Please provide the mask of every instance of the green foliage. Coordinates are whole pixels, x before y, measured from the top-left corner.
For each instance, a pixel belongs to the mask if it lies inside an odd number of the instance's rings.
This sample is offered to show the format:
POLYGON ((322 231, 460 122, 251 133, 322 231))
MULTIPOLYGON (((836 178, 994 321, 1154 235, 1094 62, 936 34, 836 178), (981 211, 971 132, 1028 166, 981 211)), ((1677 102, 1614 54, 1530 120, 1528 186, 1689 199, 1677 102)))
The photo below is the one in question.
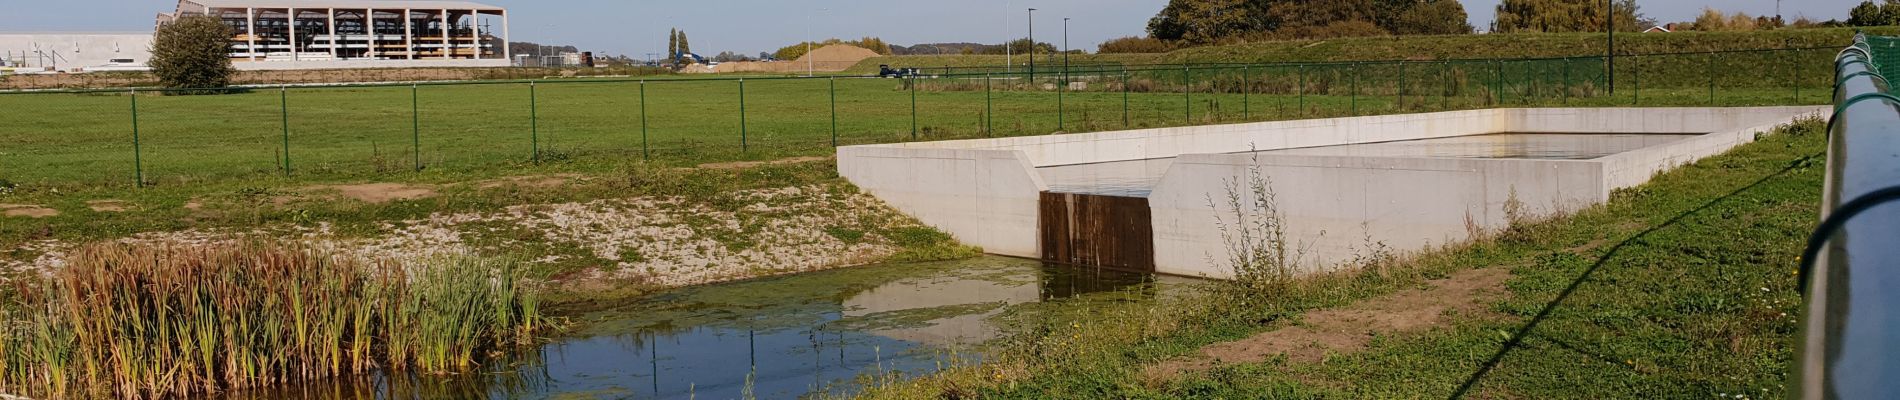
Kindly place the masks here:
POLYGON ((680 51, 679 50, 679 32, 677 28, 673 28, 669 31, 668 46, 668 51, 667 58, 675 62, 679 60, 680 51))
POLYGON ((1165 53, 1177 49, 1177 43, 1149 37, 1134 37, 1130 36, 1111 40, 1098 45, 1098 53, 1165 53))
POLYGON ((1471 32, 1462 3, 1454 0, 1173 0, 1148 23, 1150 37, 1199 45, 1238 40, 1269 40, 1331 38, 1335 37, 1431 34, 1461 34, 1471 32))
POLYGON ((53 398, 119 397, 124 398, 192 397, 212 392, 378 372, 455 373, 471 371, 501 350, 530 343, 544 324, 537 297, 514 262, 447 256, 410 264, 362 262, 322 250, 262 244, 168 247, 98 244, 76 252, 67 266, 20 285, 18 294, 7 303, 0 338, 0 391, 53 398))
POLYGON ((1849 11, 1849 18, 1845 23, 1850 26, 1881 26, 1900 25, 1900 0, 1887 0, 1877 5, 1874 1, 1868 0, 1857 5, 1849 11))
POLYGON ((217 18, 207 16, 184 17, 158 28, 154 41, 150 65, 163 86, 174 88, 223 88, 230 84, 231 75, 235 73, 230 60, 230 39, 233 35, 232 29, 217 18))
MULTIPOLYGON (((1605 2, 1596 0, 1504 0, 1497 8, 1496 32, 1604 32, 1606 25, 1605 2)), ((1643 19, 1635 0, 1614 0, 1615 29, 1619 31, 1640 31, 1654 25, 1653 21, 1643 19)))

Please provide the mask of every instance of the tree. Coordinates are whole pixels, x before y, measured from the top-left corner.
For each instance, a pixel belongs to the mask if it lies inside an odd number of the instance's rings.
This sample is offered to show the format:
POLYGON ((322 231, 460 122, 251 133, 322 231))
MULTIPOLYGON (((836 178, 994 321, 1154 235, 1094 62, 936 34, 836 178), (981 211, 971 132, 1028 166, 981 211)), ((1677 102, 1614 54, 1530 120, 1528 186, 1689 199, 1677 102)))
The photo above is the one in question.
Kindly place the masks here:
POLYGON ((184 17, 161 26, 155 34, 150 65, 163 86, 175 88, 222 88, 229 85, 231 75, 235 72, 230 59, 230 38, 234 35, 231 28, 224 24, 219 18, 207 16, 184 17))
POLYGON ((673 28, 669 33, 667 58, 673 61, 677 65, 681 57, 679 49, 679 33, 677 28, 673 28))
POLYGON ((686 58, 684 54, 693 54, 688 39, 687 34, 682 30, 678 32, 678 52, 683 61, 686 58))
POLYGON ((1177 41, 1192 45, 1208 44, 1237 39, 1303 39, 1396 34, 1451 34, 1470 33, 1464 6, 1456 0, 1172 0, 1148 24, 1149 37, 1165 41, 1177 41))
POLYGON ((1869 0, 1861 3, 1850 10, 1849 17, 1847 24, 1853 26, 1883 26, 1896 24, 1896 19, 1900 19, 1900 1, 1888 0, 1877 6, 1873 1, 1869 0))
POLYGON ((1432 0, 1418 3, 1406 10, 1386 29, 1397 35, 1429 35, 1468 34, 1473 31, 1468 15, 1462 4, 1454 0, 1432 0))
POLYGON ((1613 0, 1615 11, 1613 16, 1606 11, 1602 0, 1504 0, 1497 8, 1496 30, 1500 32, 1601 32, 1606 29, 1606 19, 1613 18, 1617 31, 1639 31, 1654 23, 1642 17, 1635 0, 1613 0))

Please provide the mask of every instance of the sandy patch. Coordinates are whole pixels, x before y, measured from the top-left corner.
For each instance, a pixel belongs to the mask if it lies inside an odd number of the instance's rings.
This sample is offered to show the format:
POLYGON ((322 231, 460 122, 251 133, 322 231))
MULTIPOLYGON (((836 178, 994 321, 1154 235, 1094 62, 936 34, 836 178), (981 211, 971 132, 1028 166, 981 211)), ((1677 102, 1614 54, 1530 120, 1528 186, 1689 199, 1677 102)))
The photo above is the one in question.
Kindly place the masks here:
POLYGON ((204 205, 201 201, 195 199, 185 203, 183 207, 188 210, 198 211, 203 209, 204 205))
POLYGON ((88 207, 95 212, 125 212, 132 209, 132 204, 122 200, 93 200, 87 202, 88 207))
POLYGON ((1502 267, 1458 272, 1447 279, 1428 282, 1429 288, 1404 290, 1382 297, 1364 300, 1342 308, 1311 311, 1304 315, 1303 323, 1261 333, 1242 340, 1205 346, 1194 356, 1166 361, 1148 368, 1145 375, 1153 381, 1164 381, 1185 372, 1202 371, 1224 364, 1263 362, 1277 355, 1285 354, 1290 362, 1322 362, 1328 354, 1352 353, 1363 350, 1374 336, 1426 330, 1446 323, 1447 312, 1474 312, 1482 310, 1484 299, 1501 293, 1511 274, 1502 267))
POLYGON ((322 186, 317 189, 336 190, 346 197, 373 204, 380 204, 394 201, 419 199, 433 197, 438 194, 433 189, 421 186, 415 186, 397 183, 373 183, 371 184, 322 186))
POLYGON ((830 157, 822 157, 811 156, 807 157, 798 157, 767 161, 751 161, 701 164, 697 167, 704 169, 738 169, 749 168, 767 165, 793 164, 828 160, 830 157))
POLYGON ((0 214, 10 217, 45 218, 51 217, 59 215, 58 211, 53 209, 37 205, 4 204, 0 204, 0 214))
POLYGON ((476 182, 477 187, 483 189, 493 189, 511 186, 527 188, 544 189, 561 187, 572 181, 579 180, 584 176, 577 174, 556 174, 554 175, 520 176, 481 181, 476 182))

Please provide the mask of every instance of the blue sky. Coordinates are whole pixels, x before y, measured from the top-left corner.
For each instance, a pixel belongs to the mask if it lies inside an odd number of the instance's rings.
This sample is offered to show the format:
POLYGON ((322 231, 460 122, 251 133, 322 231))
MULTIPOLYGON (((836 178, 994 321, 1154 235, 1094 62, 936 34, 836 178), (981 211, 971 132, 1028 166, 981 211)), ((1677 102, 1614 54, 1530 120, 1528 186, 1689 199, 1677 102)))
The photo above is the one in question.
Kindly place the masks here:
MULTIPOLYGON (((959 1, 865 0, 477 0, 511 9, 514 40, 577 45, 588 50, 641 57, 647 52, 663 52, 668 27, 685 28, 696 51, 709 55, 725 49, 754 55, 811 37, 854 38, 873 34, 896 44, 947 42, 996 42, 1025 34, 1024 10, 1035 7, 1037 39, 1061 45, 1062 17, 1071 17, 1070 42, 1074 47, 1091 49, 1102 41, 1123 36, 1140 35, 1147 19, 1166 4, 1166 0, 963 0, 959 1)), ((162 0, 106 0, 24 1, 8 0, 0 17, 0 32, 45 31, 134 31, 151 29, 154 14, 172 11, 175 3, 162 0)), ((1754 14, 1774 14, 1776 0, 1638 0, 1645 14, 1666 22, 1692 19, 1705 6, 1754 14)), ((1782 4, 1784 16, 1805 15, 1818 20, 1845 18, 1847 10, 1861 0, 1787 0, 1782 4)), ((1487 26, 1499 0, 1464 0, 1474 26, 1487 26)))

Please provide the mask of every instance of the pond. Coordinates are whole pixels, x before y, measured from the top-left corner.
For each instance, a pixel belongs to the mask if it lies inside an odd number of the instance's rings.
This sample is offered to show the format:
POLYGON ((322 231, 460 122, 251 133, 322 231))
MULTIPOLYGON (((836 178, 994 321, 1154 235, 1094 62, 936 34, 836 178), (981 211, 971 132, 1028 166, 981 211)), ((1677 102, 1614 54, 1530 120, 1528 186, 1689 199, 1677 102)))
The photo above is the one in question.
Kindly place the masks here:
POLYGON ((1193 280, 1050 264, 995 256, 948 262, 876 265, 674 290, 606 310, 567 316, 579 324, 576 329, 513 362, 471 377, 373 377, 229 394, 226 398, 554 398, 559 399, 790 398, 850 394, 868 382, 926 375, 944 368, 981 362, 985 342, 1036 322, 1040 313, 1097 305, 1147 301, 1188 290, 1193 280))

